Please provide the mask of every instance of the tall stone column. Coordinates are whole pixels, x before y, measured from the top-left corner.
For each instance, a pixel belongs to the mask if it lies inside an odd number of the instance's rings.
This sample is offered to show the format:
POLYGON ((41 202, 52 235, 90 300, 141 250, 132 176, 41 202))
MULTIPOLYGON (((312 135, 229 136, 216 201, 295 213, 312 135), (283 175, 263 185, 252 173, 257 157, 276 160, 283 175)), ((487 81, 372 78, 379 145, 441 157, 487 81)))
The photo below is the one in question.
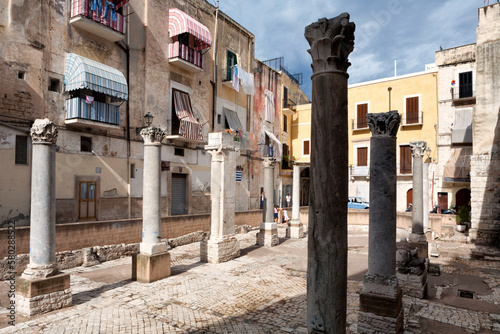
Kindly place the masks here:
POLYGON ((308 51, 312 58, 312 109, 310 187, 309 221, 308 230, 307 316, 309 333, 317 332, 326 333, 346 333, 347 285, 347 210, 348 188, 348 131, 347 108, 347 69, 350 65, 347 58, 353 49, 355 24, 349 21, 349 14, 344 13, 332 19, 323 18, 305 28, 305 36, 311 47, 308 51))
POLYGON ((413 161, 413 198, 412 221, 412 233, 410 234, 409 241, 417 245, 419 257, 428 258, 428 245, 423 226, 423 156, 427 146, 425 141, 415 141, 409 143, 412 151, 413 161))
POLYGON ((132 271, 132 279, 141 282, 149 283, 164 278, 169 277, 171 273, 171 259, 168 250, 168 244, 161 241, 161 210, 160 206, 161 194, 161 142, 166 135, 165 131, 158 128, 150 127, 142 130, 141 135, 144 141, 144 168, 143 191, 143 218, 142 241, 139 245, 139 250, 137 255, 133 256, 132 271))
POLYGON ((64 307, 71 306, 72 300, 70 285, 70 274, 59 273, 56 262, 55 241, 55 148, 58 132, 54 124, 48 119, 36 119, 30 132, 33 144, 32 151, 32 171, 30 229, 30 261, 26 269, 21 276, 16 279, 16 297, 17 311, 21 314, 29 316, 47 312, 64 307))
POLYGON ((293 187, 292 210, 292 218, 290 223, 289 230, 288 234, 290 238, 298 239, 304 237, 304 230, 303 225, 300 220, 300 175, 301 167, 298 165, 293 165, 293 187))
POLYGON ((264 221, 260 225, 260 230, 257 237, 257 244, 268 247, 272 247, 278 245, 279 241, 277 229, 277 222, 274 222, 274 207, 273 203, 274 183, 274 168, 275 160, 271 157, 266 157, 263 162, 264 170, 264 221))
POLYGON ((430 210, 429 201, 429 171, 430 163, 424 163, 423 166, 423 223, 424 233, 428 232, 430 231, 429 214, 430 210))
POLYGON ((239 155, 239 142, 235 142, 231 134, 219 132, 219 133, 209 133, 208 144, 204 147, 212 155, 211 168, 211 226, 209 239, 202 242, 200 246, 201 262, 218 263, 225 262, 240 256, 240 248, 239 241, 234 237, 235 221, 235 202, 236 164, 236 160, 239 155))
POLYGON ((370 146, 370 195, 369 230, 369 248, 368 271, 363 280, 363 288, 360 294, 360 311, 358 315, 358 333, 403 333, 403 318, 402 293, 396 277, 396 203, 397 199, 396 190, 397 183, 396 172, 396 136, 400 123, 400 116, 396 110, 385 113, 373 114, 367 114, 368 125, 372 134, 370 146))

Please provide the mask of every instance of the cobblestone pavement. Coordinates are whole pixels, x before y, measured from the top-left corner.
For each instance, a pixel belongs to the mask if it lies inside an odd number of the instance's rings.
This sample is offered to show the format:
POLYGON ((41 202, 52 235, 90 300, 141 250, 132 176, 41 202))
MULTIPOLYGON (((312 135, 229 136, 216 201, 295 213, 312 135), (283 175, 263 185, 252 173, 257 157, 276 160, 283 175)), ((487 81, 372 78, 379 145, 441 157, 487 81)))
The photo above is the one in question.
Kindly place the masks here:
MULTIPOLYGON (((73 307, 53 312, 0 329, 0 333, 219 333, 306 333, 306 281, 304 271, 295 270, 297 263, 305 263, 307 251, 307 238, 300 240, 283 239, 279 246, 271 248, 255 247, 255 231, 237 236, 241 244, 242 256, 229 262, 218 264, 199 263, 199 243, 178 247, 172 250, 172 277, 148 284, 132 282, 129 274, 122 274, 120 279, 119 272, 130 273, 131 258, 125 258, 85 268, 80 267, 64 271, 71 274, 71 287, 73 295, 73 307)), ((446 289, 452 289, 454 282, 433 284, 436 296, 427 300, 404 297, 406 333, 500 333, 500 264, 494 261, 455 259, 436 259, 443 273, 475 276, 486 286, 482 289, 488 292, 476 296, 476 301, 487 305, 493 312, 481 306, 474 308, 447 305, 443 302, 446 289)), ((350 280, 348 284, 348 333, 356 333, 359 292, 362 286, 360 281, 350 280)), ((367 254, 367 249, 360 246, 351 250, 357 254, 367 254)), ((4 317, 8 312, 0 307, 0 316, 4 317)), ((367 232, 358 232, 357 237, 367 237, 367 232)))

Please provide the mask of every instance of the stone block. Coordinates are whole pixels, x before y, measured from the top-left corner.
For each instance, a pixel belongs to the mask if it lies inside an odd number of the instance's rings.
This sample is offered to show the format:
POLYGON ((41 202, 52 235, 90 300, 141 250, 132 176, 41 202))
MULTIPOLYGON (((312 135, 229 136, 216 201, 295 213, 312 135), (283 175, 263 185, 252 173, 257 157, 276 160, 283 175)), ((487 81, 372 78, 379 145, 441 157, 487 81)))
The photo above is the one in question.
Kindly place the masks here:
POLYGON ((16 278, 16 303, 19 314, 30 317, 62 308, 72 306, 72 298, 70 286, 70 274, 59 274, 55 276, 41 279, 30 280, 20 277, 16 278))
POLYGON ((279 240, 277 228, 277 224, 275 223, 266 223, 264 222, 260 224, 260 230, 258 234, 257 235, 257 241, 258 245, 261 245, 267 247, 271 247, 275 246, 279 244, 279 240))
POLYGON ((38 296, 47 295, 53 292, 59 291, 63 291, 70 288, 70 275, 62 273, 57 275, 45 278, 39 279, 28 279, 21 277, 16 277, 16 292, 28 298, 32 298, 38 296))
POLYGON ((304 237, 304 228, 302 224, 297 225, 293 224, 287 228, 287 237, 294 239, 300 239, 304 237))
POLYGON ((397 278, 400 286, 404 295, 418 298, 423 300, 427 295, 427 286, 428 288, 427 279, 427 271, 425 271, 420 275, 408 273, 406 274, 396 273, 397 278))
POLYGON ((140 253, 132 256, 132 280, 144 283, 149 283, 171 276, 171 257, 169 253, 165 252, 166 253, 154 254, 156 255, 140 254, 140 253))
POLYGON ((361 312, 370 313, 382 317, 391 318, 395 318, 399 316, 402 309, 402 294, 400 290, 395 296, 389 296, 382 294, 362 292, 360 294, 360 301, 359 308, 361 312))
POLYGON ((202 262, 213 263, 220 263, 229 261, 239 256, 240 254, 240 245, 238 240, 233 236, 226 236, 222 238, 214 240, 210 239, 202 241, 200 245, 200 256, 202 262))
POLYGON ((403 315, 403 308, 401 308, 399 314, 395 317, 387 317, 376 315, 372 313, 360 311, 358 314, 358 323, 357 327, 358 333, 363 334, 396 333, 403 333, 404 318, 403 315))

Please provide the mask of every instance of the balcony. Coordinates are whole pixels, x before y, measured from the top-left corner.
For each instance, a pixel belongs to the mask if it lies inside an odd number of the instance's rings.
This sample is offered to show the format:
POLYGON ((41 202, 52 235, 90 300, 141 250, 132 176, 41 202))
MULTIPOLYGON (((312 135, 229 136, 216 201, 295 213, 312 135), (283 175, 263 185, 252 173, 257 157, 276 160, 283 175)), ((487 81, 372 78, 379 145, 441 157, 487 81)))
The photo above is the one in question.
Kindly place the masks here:
POLYGON ((419 112, 421 113, 407 113, 402 115, 402 121, 401 125, 402 127, 415 126, 419 126, 423 125, 423 112, 419 112))
POLYGON ((460 86, 456 91, 455 88, 451 88, 451 93, 453 104, 456 105, 475 104, 476 102, 476 92, 472 90, 472 87, 468 86, 460 86))
POLYGON ((192 73, 195 73, 203 71, 203 57, 200 51, 190 48, 186 45, 177 41, 169 44, 169 63, 175 66, 183 69, 192 73))
POLYGON ((119 125, 119 107, 114 105, 98 102, 87 103, 85 99, 78 97, 66 100, 66 117, 65 124, 70 125, 88 127, 94 127, 110 129, 117 129, 119 125))
POLYGON ((125 21, 123 16, 117 13, 115 13, 116 20, 113 20, 112 10, 106 11, 106 1, 102 0, 103 7, 100 15, 98 10, 92 10, 92 0, 71 0, 70 24, 81 29, 89 32, 113 42, 119 41, 124 38, 125 30, 125 21))
POLYGON ((362 130, 366 130, 370 129, 368 127, 366 118, 364 119, 359 118, 355 119, 352 119, 352 129, 353 131, 362 130))
POLYGON ((359 166, 356 165, 352 166, 352 176, 365 176, 365 177, 369 176, 369 166, 359 166))

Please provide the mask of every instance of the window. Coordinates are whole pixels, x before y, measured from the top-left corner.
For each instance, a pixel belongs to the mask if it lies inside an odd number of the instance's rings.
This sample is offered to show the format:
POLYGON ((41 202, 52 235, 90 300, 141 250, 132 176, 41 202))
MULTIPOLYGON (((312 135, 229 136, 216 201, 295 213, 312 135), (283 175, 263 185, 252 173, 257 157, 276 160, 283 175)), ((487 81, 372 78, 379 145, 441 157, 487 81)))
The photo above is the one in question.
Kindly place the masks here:
POLYGON ((283 130, 284 132, 288 132, 287 129, 287 116, 285 115, 283 115, 283 130))
POLYGON ((412 156, 411 149, 409 145, 401 145, 400 148, 400 174, 411 174, 412 172, 412 156))
POLYGON ((90 137, 86 137, 82 136, 81 139, 81 151, 84 152, 92 152, 92 138, 90 137))
POLYGON ((184 156, 184 149, 180 148, 174 148, 174 155, 179 156, 184 156))
POLYGON ((18 71, 18 79, 24 80, 25 78, 25 71, 20 71, 22 70, 18 71))
POLYGON ((303 156, 309 156, 310 154, 310 140, 308 139, 304 140, 303 141, 303 156))
POLYGON ((368 166, 368 162, 367 164, 368 158, 368 148, 366 147, 362 147, 364 148, 357 148, 357 166, 368 166))
POLYGON ((288 106, 288 89, 285 85, 284 87, 283 96, 283 108, 287 108, 288 106))
POLYGON ((49 78, 50 82, 49 83, 49 91, 58 92, 59 92, 59 90, 60 80, 58 79, 53 78, 49 78))
POLYGON ((133 178, 131 179, 135 178, 135 164, 131 164, 130 167, 130 178, 133 178))
POLYGON ((367 124, 366 115, 368 112, 368 103, 364 103, 360 104, 357 104, 356 108, 357 110, 357 115, 356 129, 360 129, 367 128, 367 124))
POLYGON ((233 66, 237 65, 237 55, 229 50, 227 50, 227 64, 226 79, 227 81, 231 81, 232 79, 232 74, 231 70, 233 66))
POLYGON ((473 80, 472 71, 468 71, 470 72, 459 73, 459 98, 463 98, 472 97, 473 95, 473 80))
POLYGON ((419 96, 413 96, 415 97, 410 97, 406 98, 406 122, 403 124, 416 124, 421 123, 419 120, 419 96))
POLYGON ((15 153, 15 164, 19 164, 26 165, 28 164, 28 150, 27 146, 28 142, 28 137, 26 136, 16 136, 15 153))

